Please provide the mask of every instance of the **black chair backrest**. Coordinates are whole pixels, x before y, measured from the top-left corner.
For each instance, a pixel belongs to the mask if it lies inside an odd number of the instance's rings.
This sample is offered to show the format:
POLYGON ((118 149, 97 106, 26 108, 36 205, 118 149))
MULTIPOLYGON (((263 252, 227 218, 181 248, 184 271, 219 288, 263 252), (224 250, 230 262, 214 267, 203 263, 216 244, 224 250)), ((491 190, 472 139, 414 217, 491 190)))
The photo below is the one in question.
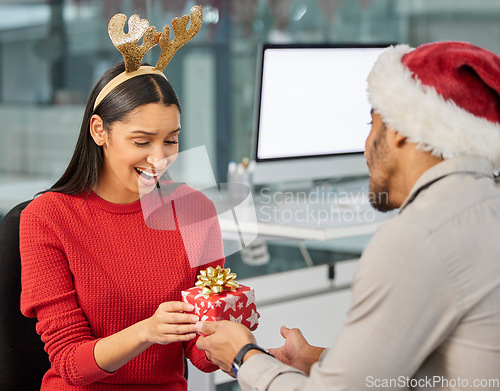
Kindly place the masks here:
POLYGON ((30 201, 15 206, 4 218, 0 223, 0 263, 1 267, 0 280, 0 390, 5 391, 22 391, 40 390, 41 381, 44 374, 50 367, 47 353, 43 350, 43 344, 35 330, 36 320, 24 317, 20 311, 21 275, 21 265, 19 247, 19 225, 21 212, 30 201))

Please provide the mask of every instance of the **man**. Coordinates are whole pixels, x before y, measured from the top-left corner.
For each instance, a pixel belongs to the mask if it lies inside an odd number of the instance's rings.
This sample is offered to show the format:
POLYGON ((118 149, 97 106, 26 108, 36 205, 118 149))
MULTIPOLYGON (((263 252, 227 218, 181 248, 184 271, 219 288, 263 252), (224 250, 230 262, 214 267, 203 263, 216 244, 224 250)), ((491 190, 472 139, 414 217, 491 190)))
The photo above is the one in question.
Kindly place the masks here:
POLYGON ((238 382, 243 390, 351 390, 398 389, 477 390, 500 389, 500 184, 495 182, 494 173, 500 166, 500 56, 466 43, 442 42, 423 45, 413 50, 404 45, 389 48, 380 56, 368 78, 368 92, 372 108, 372 129, 367 139, 365 155, 370 171, 371 204, 379 210, 400 209, 398 215, 381 226, 363 253, 352 287, 353 299, 347 322, 331 348, 326 350, 309 345, 297 329, 282 328, 281 333, 286 340, 283 347, 271 350, 275 359, 253 346, 255 339, 245 327, 231 322, 199 323, 200 338, 197 345, 208 352, 210 358, 225 371, 230 372, 235 359, 238 382))

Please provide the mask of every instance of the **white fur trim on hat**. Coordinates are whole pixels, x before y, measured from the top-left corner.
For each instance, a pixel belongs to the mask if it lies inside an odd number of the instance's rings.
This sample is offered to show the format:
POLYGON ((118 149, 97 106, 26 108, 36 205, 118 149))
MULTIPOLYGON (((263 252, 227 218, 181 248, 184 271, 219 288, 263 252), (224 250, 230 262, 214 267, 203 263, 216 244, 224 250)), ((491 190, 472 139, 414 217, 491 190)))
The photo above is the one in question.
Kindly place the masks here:
POLYGON ((500 125, 479 117, 459 107, 451 100, 446 100, 432 87, 421 83, 401 61, 403 55, 414 50, 407 45, 398 45, 385 50, 376 62, 368 78, 368 90, 369 100, 375 112, 379 113, 386 124, 407 137, 410 142, 418 143, 419 148, 445 158, 463 155, 478 155, 486 158, 494 164, 495 169, 500 168, 500 125))

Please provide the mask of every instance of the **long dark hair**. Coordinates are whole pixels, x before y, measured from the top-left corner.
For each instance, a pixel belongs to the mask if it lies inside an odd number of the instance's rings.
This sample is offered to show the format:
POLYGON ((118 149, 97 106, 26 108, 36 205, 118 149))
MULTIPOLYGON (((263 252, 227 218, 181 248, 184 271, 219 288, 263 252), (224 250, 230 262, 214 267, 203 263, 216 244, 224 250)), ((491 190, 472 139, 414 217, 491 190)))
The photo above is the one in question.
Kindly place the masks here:
POLYGON ((105 130, 109 131, 110 125, 117 121, 123 121, 131 111, 142 105, 150 103, 162 103, 168 106, 175 104, 181 112, 180 103, 176 94, 169 82, 162 75, 148 74, 134 77, 121 84, 111 91, 94 110, 94 104, 98 94, 111 80, 125 70, 123 62, 112 67, 98 80, 91 93, 86 106, 78 138, 72 158, 66 170, 59 180, 48 190, 73 195, 91 191, 98 182, 101 173, 103 161, 103 147, 96 144, 90 134, 90 120, 93 114, 99 115, 102 119, 105 130))

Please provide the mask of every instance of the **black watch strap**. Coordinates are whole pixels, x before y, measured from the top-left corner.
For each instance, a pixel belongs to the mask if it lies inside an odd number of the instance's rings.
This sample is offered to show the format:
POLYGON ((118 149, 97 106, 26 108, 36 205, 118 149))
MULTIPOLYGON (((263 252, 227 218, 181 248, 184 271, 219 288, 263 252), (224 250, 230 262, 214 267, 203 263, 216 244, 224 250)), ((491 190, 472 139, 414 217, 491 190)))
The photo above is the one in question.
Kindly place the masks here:
POLYGON ((232 366, 233 373, 237 376, 237 373, 239 369, 243 363, 243 359, 246 353, 251 350, 258 350, 270 356, 272 356, 269 352, 255 344, 251 343, 250 343, 243 346, 234 358, 232 366))

